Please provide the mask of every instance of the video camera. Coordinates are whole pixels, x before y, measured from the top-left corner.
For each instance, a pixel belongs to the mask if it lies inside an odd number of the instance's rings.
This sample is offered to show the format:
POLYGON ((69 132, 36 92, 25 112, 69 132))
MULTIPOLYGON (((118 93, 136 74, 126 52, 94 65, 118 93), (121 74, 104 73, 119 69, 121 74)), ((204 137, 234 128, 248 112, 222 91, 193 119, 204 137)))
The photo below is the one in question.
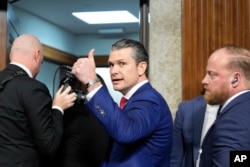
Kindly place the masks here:
POLYGON ((69 86, 71 86, 72 90, 73 93, 74 91, 77 95, 76 103, 79 104, 83 102, 85 100, 86 96, 86 92, 77 89, 79 83, 75 76, 71 73, 72 68, 69 66, 62 66, 67 70, 64 70, 64 76, 61 82, 61 85, 63 85, 63 90, 61 91, 63 91, 69 86))

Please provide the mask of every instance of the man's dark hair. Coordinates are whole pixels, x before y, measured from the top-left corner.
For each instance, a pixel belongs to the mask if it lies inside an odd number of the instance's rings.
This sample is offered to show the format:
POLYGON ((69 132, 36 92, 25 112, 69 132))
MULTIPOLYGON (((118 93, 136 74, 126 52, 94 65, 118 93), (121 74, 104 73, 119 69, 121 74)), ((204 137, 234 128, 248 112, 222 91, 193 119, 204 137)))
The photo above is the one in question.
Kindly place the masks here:
POLYGON ((134 53, 135 54, 131 56, 135 59, 137 65, 141 62, 145 62, 147 63, 147 67, 145 73, 148 78, 149 57, 148 54, 143 44, 135 40, 126 38, 124 38, 114 43, 111 48, 111 51, 117 50, 125 48, 132 48, 134 53))

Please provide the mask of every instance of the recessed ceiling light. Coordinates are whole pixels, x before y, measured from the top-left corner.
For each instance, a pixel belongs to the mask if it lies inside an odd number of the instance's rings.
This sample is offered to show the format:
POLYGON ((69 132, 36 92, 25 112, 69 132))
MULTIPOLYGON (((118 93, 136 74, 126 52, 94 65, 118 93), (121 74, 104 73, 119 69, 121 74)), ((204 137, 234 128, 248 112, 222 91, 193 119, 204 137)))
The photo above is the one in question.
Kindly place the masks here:
POLYGON ((101 28, 103 29, 99 29, 98 32, 100 34, 120 34, 124 33, 124 29, 122 28, 101 28))
POLYGON ((137 18, 133 15, 127 11, 102 11, 98 12, 73 12, 72 14, 76 17, 80 19, 89 24, 104 24, 121 23, 126 23, 139 22, 139 19, 137 18))

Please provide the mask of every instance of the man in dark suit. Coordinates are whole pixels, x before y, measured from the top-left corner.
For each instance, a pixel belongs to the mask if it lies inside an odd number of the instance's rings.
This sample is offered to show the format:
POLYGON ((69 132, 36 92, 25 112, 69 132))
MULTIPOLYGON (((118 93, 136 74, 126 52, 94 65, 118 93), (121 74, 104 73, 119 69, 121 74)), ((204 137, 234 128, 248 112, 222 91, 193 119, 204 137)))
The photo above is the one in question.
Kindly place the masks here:
MULTIPOLYGON (((65 110, 64 115, 64 133, 61 145, 58 151, 57 156, 54 163, 54 167, 100 167, 101 163, 105 156, 109 142, 109 135, 101 124, 94 116, 85 105, 82 105, 82 101, 85 99, 79 99, 75 104, 75 105, 65 110)), ((69 83, 74 90, 80 95, 86 95, 85 88, 73 78, 71 83, 69 83)), ((97 75, 104 87, 106 87, 105 83, 101 76, 97 74, 97 75)))
POLYGON ((198 96, 193 99, 186 101, 180 103, 176 115, 174 123, 173 144, 172 150, 171 157, 170 167, 195 167, 197 162, 199 149, 200 149, 201 137, 205 135, 206 131, 211 125, 214 122, 218 108, 218 105, 212 106, 207 104, 204 99, 203 95, 198 96))
POLYGON ((115 167, 150 167, 154 166, 161 167, 168 167, 169 165, 172 142, 172 117, 168 106, 163 97, 152 87, 147 78, 148 72, 148 65, 149 57, 143 45, 135 40, 127 39, 121 39, 112 45, 111 51, 108 59, 110 70, 110 74, 113 86, 114 89, 122 93, 127 98, 127 102, 123 109, 120 109, 114 101, 106 89, 102 87, 101 83, 97 79, 95 70, 94 53, 93 48, 89 53, 88 58, 79 59, 73 66, 72 72, 83 84, 87 84, 88 88, 87 101, 86 99, 85 104, 105 128, 114 141, 112 146, 104 161, 102 166, 115 167))
POLYGON ((206 108, 206 103, 203 96, 198 96, 198 97, 191 100, 180 103, 178 110, 176 113, 175 121, 174 122, 173 145, 171 155, 171 161, 170 166, 173 167, 193 167, 195 166, 198 155, 198 151, 200 146, 200 141, 202 129, 206 108))
POLYGON ((63 167, 99 167, 105 156, 109 140, 109 136, 103 127, 97 119, 93 115, 88 109, 87 107, 81 104, 77 104, 69 109, 65 111, 64 122, 64 133, 61 152, 62 156, 59 160, 63 167))
POLYGON ((47 162, 52 158, 58 147, 63 133, 63 111, 73 105, 77 95, 74 93, 69 94, 72 88, 68 87, 63 93, 61 87, 56 94, 53 102, 46 86, 42 83, 34 79, 39 71, 43 58, 43 52, 41 43, 34 35, 25 34, 16 38, 12 46, 10 53, 10 59, 11 63, 2 71, 0 73, 0 154, 0 166, 6 167, 11 166, 22 167, 32 167, 47 166, 47 162))
POLYGON ((233 46, 226 46, 213 52, 209 58, 206 69, 206 74, 202 82, 206 91, 205 92, 205 99, 207 103, 213 105, 218 104, 222 106, 220 113, 212 127, 211 127, 203 141, 200 159, 200 167, 230 167, 230 151, 239 151, 250 150, 250 130, 249 126, 250 110, 249 103, 250 105, 250 51, 241 47, 233 46))

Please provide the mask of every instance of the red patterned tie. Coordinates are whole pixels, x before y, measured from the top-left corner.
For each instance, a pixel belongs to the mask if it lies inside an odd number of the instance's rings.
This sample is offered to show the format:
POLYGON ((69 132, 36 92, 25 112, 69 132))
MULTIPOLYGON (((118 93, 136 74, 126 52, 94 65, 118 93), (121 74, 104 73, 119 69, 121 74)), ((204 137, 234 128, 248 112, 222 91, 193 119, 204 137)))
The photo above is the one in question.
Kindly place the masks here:
POLYGON ((120 101, 120 109, 123 110, 123 109, 126 104, 128 100, 124 97, 122 97, 120 101))

